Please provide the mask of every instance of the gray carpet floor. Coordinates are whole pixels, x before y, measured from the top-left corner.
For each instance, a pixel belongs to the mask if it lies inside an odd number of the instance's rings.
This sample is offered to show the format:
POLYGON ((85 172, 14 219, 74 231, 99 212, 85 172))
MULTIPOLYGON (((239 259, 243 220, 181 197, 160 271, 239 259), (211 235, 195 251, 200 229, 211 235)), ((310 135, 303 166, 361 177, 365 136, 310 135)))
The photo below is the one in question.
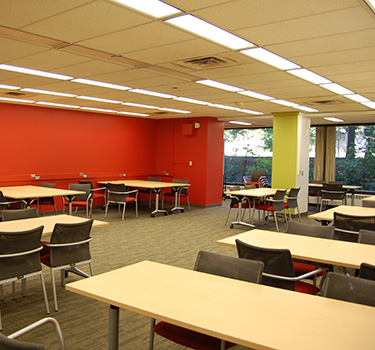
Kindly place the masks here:
MULTIPOLYGON (((191 210, 166 216, 159 214, 151 219, 148 204, 140 204, 139 217, 135 218, 135 211, 132 207, 127 208, 126 219, 122 222, 116 208, 110 208, 107 219, 111 225, 92 230, 91 250, 94 274, 99 274, 147 259, 189 269, 193 268, 196 256, 200 249, 228 255, 236 256, 235 249, 217 245, 216 241, 225 237, 245 231, 246 227, 236 226, 232 229, 225 222, 229 206, 229 200, 224 200, 222 206, 202 208, 192 206, 191 210)), ((88 349, 93 350, 108 348, 108 306, 104 304, 65 290, 60 284, 60 276, 56 273, 59 312, 53 312, 53 298, 49 268, 43 267, 44 276, 51 310, 51 316, 56 318, 61 326, 68 350, 88 349)), ((16 298, 12 299, 11 285, 4 287, 4 300, 1 305, 3 328, 3 334, 7 335, 33 322, 46 316, 43 297, 41 291, 39 278, 28 279, 26 297, 21 296, 21 283, 17 283, 16 298)), ((148 349, 148 343, 150 320, 146 317, 124 310, 120 310, 120 349, 148 349)), ((46 325, 38 331, 34 331, 22 337, 23 341, 40 342, 48 349, 58 349, 57 339, 52 326, 46 325)), ((155 335, 155 350, 180 349, 185 348, 155 335)), ((273 219, 269 219, 266 225, 257 223, 257 228, 275 230, 273 219)), ((93 219, 104 220, 104 211, 100 208, 95 208, 93 214, 93 219)), ((66 283, 81 279, 77 275, 69 274, 66 283)), ((232 209, 230 220, 235 220, 236 209, 232 209)), ((318 223, 303 216, 303 220, 318 225, 318 223)), ((279 219, 281 232, 285 227, 283 220, 279 219)), ((84 216, 84 212, 79 212, 74 215, 84 216)), ((246 349, 238 345, 235 349, 246 349)), ((81 268, 88 273, 88 268, 81 268)))

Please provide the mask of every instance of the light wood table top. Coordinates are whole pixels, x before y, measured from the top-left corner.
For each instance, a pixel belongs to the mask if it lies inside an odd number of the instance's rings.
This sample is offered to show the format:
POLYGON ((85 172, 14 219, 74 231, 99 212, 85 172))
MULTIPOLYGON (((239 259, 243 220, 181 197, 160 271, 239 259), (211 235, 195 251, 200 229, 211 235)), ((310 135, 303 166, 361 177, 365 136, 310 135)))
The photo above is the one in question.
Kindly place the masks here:
MULTIPOLYGON (((184 269, 152 262, 145 261, 86 279, 67 284, 66 289, 113 306, 171 323, 255 349, 289 349, 319 350, 373 349, 375 342, 375 308, 266 286, 184 269)), ((118 335, 110 329, 110 334, 118 335)))
POLYGON ((276 192, 279 189, 271 188, 255 188, 253 189, 246 189, 235 191, 226 191, 225 194, 228 195, 236 196, 249 197, 264 197, 273 196, 276 192))
POLYGON ((23 186, 14 186, 0 187, 0 191, 2 191, 4 196, 8 198, 17 199, 40 198, 46 197, 65 196, 72 196, 80 194, 84 194, 85 192, 73 190, 52 188, 46 187, 37 186, 29 185, 23 186))
POLYGON ((341 205, 327 210, 309 215, 308 218, 311 219, 326 221, 333 221, 334 219, 334 214, 335 212, 343 214, 351 215, 356 216, 375 216, 375 208, 367 207, 349 206, 345 205, 341 205))
MULTIPOLYGON (((362 186, 358 185, 343 185, 342 187, 343 189, 354 190, 362 188, 362 186)), ((309 183, 309 187, 317 187, 322 188, 323 186, 323 184, 321 183, 309 183)))
POLYGON ((246 243, 253 245, 267 248, 288 249, 290 250, 293 258, 307 260, 319 263, 329 264, 358 269, 363 261, 375 265, 375 246, 371 245, 321 238, 310 237, 293 234, 289 234, 255 229, 217 241, 217 244, 232 247, 236 247, 235 239, 238 239, 246 243))
MULTIPOLYGON (((0 222, 0 231, 5 232, 13 232, 27 230, 31 229, 44 225, 43 236, 50 235, 53 231, 54 227, 56 223, 77 223, 86 221, 89 219, 75 216, 67 215, 55 215, 51 216, 41 217, 10 221, 0 222)), ((109 225, 109 223, 104 221, 94 220, 93 224, 93 228, 109 225)))
POLYGON ((188 187, 191 185, 189 184, 175 183, 169 182, 147 181, 149 180, 113 180, 111 181, 98 181, 99 184, 106 184, 110 183, 117 184, 124 184, 125 186, 134 187, 153 189, 167 188, 174 187, 188 187))

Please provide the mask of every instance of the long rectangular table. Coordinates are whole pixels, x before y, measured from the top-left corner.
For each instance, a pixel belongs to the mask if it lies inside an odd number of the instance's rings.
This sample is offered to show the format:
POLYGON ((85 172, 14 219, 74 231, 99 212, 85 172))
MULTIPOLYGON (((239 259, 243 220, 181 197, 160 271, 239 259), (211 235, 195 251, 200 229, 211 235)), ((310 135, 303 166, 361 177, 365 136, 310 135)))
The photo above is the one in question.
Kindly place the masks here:
MULTIPOLYGON (((63 215, 57 215, 41 217, 25 219, 17 220, 10 221, 0 222, 0 231, 5 232, 14 232, 18 231, 29 230, 43 225, 44 227, 42 235, 44 236, 52 234, 54 227, 56 223, 77 223, 86 221, 89 219, 75 216, 67 215, 61 214, 63 215)), ((94 220, 92 228, 95 228, 105 226, 110 224, 104 221, 94 220)))
POLYGON ((373 349, 375 342, 375 308, 296 292, 217 276, 148 261, 144 261, 90 278, 67 284, 65 289, 110 305, 109 318, 110 327, 109 336, 109 350, 118 349, 119 309, 124 309, 236 343, 254 349, 277 349, 332 350, 373 349))
MULTIPOLYGON (((351 205, 354 205, 354 200, 355 190, 360 189, 363 187, 359 185, 343 185, 342 187, 343 189, 348 191, 351 195, 351 205)), ((309 183, 309 187, 322 188, 323 186, 323 184, 321 183, 309 183)))
POLYGON ((367 207, 349 206, 345 205, 341 205, 324 211, 312 214, 307 217, 310 219, 320 220, 323 222, 330 222, 334 220, 334 214, 335 212, 343 214, 351 215, 356 216, 375 216, 375 208, 367 207))
MULTIPOLYGON (((159 197, 162 189, 167 188, 178 188, 189 187, 191 184, 181 183, 163 182, 143 180, 115 180, 109 181, 105 181, 98 181, 99 184, 106 185, 109 183, 118 184, 123 184, 128 187, 140 188, 144 188, 153 190, 156 196, 155 203, 155 210, 151 212, 151 217, 153 217, 158 213, 162 213, 167 216, 167 211, 163 209, 159 209, 159 197)), ((172 212, 179 210, 182 212, 184 211, 184 208, 178 206, 178 196, 179 194, 177 190, 175 193, 175 206, 169 211, 172 212)))
POLYGON ((72 211, 72 207, 71 203, 75 195, 84 194, 85 192, 73 190, 53 188, 37 186, 29 185, 22 186, 12 186, 0 187, 0 191, 2 192, 5 197, 13 199, 20 200, 24 201, 27 206, 30 206, 31 202, 36 198, 55 197, 59 196, 64 197, 68 200, 69 206, 69 214, 71 215, 72 211))
POLYGON ((242 200, 244 197, 261 198, 269 197, 274 195, 278 189, 272 188, 255 188, 253 189, 246 189, 234 191, 226 191, 225 193, 227 196, 236 197, 238 201, 238 208, 240 215, 239 220, 231 223, 230 228, 233 228, 234 225, 241 225, 253 228, 254 227, 253 222, 253 217, 254 215, 255 205, 252 209, 252 213, 251 215, 252 219, 250 224, 241 220, 242 204, 242 200))
POLYGON ((270 231, 254 229, 249 231, 219 240, 217 244, 234 248, 236 245, 235 240, 238 239, 246 243, 251 245, 269 248, 286 249, 290 250, 293 258, 346 267, 359 269, 361 263, 364 262, 375 265, 375 246, 371 245, 328 239, 304 236, 293 234, 282 233, 270 231))

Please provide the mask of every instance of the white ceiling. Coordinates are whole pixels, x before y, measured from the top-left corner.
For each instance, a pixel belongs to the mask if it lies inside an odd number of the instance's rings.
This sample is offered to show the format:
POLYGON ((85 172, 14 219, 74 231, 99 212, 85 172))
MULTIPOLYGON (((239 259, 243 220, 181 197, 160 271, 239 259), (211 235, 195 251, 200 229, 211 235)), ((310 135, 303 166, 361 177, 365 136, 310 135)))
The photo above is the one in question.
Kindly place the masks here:
MULTIPOLYGON (((222 121, 239 120, 252 122, 256 126, 272 126, 272 113, 297 112, 292 108, 195 83, 199 79, 210 79, 317 109, 319 112, 309 114, 313 125, 326 124, 323 116, 333 116, 343 119, 345 123, 375 123, 375 110, 341 96, 230 49, 177 28, 160 20, 128 8, 111 0, 1 0, 0 23, 0 63, 30 68, 149 90, 257 111, 264 114, 256 116, 244 113, 94 86, 0 70, 0 84, 62 92, 191 111, 191 115, 170 112, 26 92, 16 98, 149 114, 152 119, 188 117, 216 117, 222 121), (224 64, 203 67, 186 63, 190 59, 214 57, 224 60, 224 64)), ((374 101, 375 97, 375 15, 362 0, 189 0, 166 0, 168 4, 194 15, 291 61, 374 101)), ((12 97, 7 89, 0 89, 0 97, 12 97)))

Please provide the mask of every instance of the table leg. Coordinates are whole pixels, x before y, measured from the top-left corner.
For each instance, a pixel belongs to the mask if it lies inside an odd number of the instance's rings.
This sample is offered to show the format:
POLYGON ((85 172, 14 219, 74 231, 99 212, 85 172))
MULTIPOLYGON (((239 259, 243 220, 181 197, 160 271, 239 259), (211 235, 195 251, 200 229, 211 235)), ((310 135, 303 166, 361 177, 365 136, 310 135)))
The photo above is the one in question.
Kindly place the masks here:
POLYGON ((164 213, 164 215, 167 215, 167 211, 163 209, 159 209, 159 196, 161 191, 160 187, 159 189, 153 189, 156 195, 155 202, 155 210, 151 213, 151 217, 154 217, 156 213, 164 213))
POLYGON ((182 187, 177 191, 175 191, 175 205, 170 211, 170 213, 172 213, 177 210, 180 210, 180 212, 184 212, 184 208, 183 207, 182 208, 180 204, 179 197, 180 191, 182 191, 182 187))
POLYGON ((233 228, 235 224, 236 225, 240 225, 247 226, 247 227, 254 228, 255 226, 253 224, 245 222, 241 220, 242 208, 242 199, 241 197, 237 197, 238 201, 238 205, 239 215, 240 218, 239 221, 232 222, 230 226, 230 228, 233 228))
POLYGON ((119 308, 115 306, 111 305, 110 304, 109 315, 109 350, 118 350, 119 336, 119 308))

